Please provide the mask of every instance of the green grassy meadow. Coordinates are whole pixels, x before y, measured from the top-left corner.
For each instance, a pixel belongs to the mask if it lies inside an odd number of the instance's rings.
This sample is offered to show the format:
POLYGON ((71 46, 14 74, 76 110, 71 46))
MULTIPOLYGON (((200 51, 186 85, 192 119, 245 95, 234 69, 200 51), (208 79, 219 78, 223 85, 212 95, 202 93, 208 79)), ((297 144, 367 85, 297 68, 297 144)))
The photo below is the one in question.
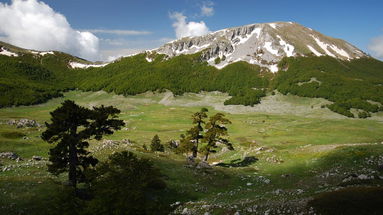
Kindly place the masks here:
MULTIPOLYGON (((240 161, 247 156, 254 156, 260 160, 250 165, 242 167, 214 167, 210 170, 198 170, 185 167, 185 156, 173 153, 168 147, 164 153, 155 153, 143 151, 142 144, 149 145, 152 137, 157 133, 164 144, 170 140, 178 140, 180 135, 191 127, 191 115, 202 107, 197 105, 181 105, 183 100, 198 104, 205 96, 188 95, 176 97, 177 102, 166 105, 161 104, 165 94, 157 94, 149 93, 126 97, 104 92, 89 92, 71 91, 64 94, 64 98, 55 98, 43 104, 0 109, 0 152, 12 151, 18 154, 24 160, 18 162, 5 159, 0 160, 2 170, 9 166, 9 170, 0 172, 0 214, 41 214, 47 204, 55 205, 60 198, 57 194, 62 188, 58 185, 66 179, 64 175, 58 178, 47 173, 46 161, 29 161, 34 154, 48 159, 48 150, 53 146, 40 140, 40 135, 44 128, 18 128, 6 124, 7 120, 24 118, 37 120, 41 125, 50 118, 49 112, 54 110, 65 99, 70 99, 83 106, 88 107, 100 105, 113 105, 121 110, 120 118, 126 122, 126 127, 112 135, 103 138, 118 141, 129 138, 134 144, 122 144, 106 145, 101 141, 91 141, 90 149, 101 161, 113 152, 123 150, 130 150, 141 156, 150 158, 166 177, 168 195, 164 194, 170 203, 181 202, 174 207, 174 213, 181 213, 187 211, 191 214, 233 214, 238 211, 242 214, 265 213, 268 209, 271 215, 279 212, 285 215, 299 210, 309 215, 314 209, 306 203, 323 193, 356 187, 376 188, 383 185, 383 172, 379 172, 378 165, 383 163, 383 121, 377 116, 367 120, 338 117, 321 117, 317 113, 311 116, 276 113, 253 112, 237 113, 224 113, 233 122, 228 127, 231 140, 234 144, 235 151, 223 150, 209 157, 209 163, 217 162, 227 164, 240 161), (359 175, 367 175, 369 179, 359 179, 359 175), (357 176, 348 181, 344 180, 353 174, 357 176)), ((208 106, 203 106, 209 108, 209 115, 219 112, 208 106)), ((215 95, 219 101, 221 95, 215 95)))

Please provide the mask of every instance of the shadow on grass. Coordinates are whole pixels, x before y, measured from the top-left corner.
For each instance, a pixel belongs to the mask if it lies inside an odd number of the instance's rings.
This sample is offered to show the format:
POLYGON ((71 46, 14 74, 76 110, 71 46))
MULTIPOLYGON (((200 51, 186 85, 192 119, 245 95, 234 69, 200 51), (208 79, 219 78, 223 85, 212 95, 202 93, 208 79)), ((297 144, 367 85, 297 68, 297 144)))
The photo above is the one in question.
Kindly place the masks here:
POLYGON ((336 191, 325 193, 315 196, 313 200, 308 203, 308 204, 321 214, 328 215, 340 215, 344 214, 351 215, 377 215, 383 213, 383 188, 375 187, 353 187, 336 191))
POLYGON ((230 161, 230 163, 219 163, 215 166, 226 167, 246 167, 251 165, 259 160, 259 159, 253 156, 248 156, 243 159, 244 160, 238 159, 237 159, 230 161))

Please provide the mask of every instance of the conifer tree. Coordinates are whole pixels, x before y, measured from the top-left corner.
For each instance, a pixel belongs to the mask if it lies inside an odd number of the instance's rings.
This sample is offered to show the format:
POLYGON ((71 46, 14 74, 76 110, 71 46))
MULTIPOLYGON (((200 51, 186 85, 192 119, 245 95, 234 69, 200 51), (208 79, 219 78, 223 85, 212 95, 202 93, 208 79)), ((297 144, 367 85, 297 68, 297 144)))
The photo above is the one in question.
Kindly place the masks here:
POLYGON ((208 157, 211 152, 216 152, 215 148, 217 148, 217 142, 224 144, 230 150, 234 150, 233 146, 232 145, 227 138, 228 133, 227 129, 225 125, 230 124, 231 124, 231 121, 224 117, 225 115, 221 113, 218 113, 211 117, 210 117, 208 122, 205 127, 206 131, 203 139, 207 144, 204 146, 203 151, 205 155, 204 160, 204 161, 208 161, 208 157))
POLYGON ((161 141, 158 135, 156 134, 153 138, 151 142, 151 143, 150 147, 152 152, 157 151, 164 152, 164 147, 161 143, 161 141))
POLYGON ((47 128, 42 134, 42 139, 49 143, 57 143, 55 147, 51 149, 50 148, 49 157, 48 171, 56 175, 58 175, 64 172, 69 172, 68 176, 70 185, 76 188, 77 183, 85 181, 84 171, 91 166, 95 166, 99 161, 88 153, 86 149, 89 145, 88 141, 92 138, 99 140, 105 135, 113 134, 114 130, 119 130, 124 124, 123 120, 118 120, 117 116, 121 111, 111 106, 106 107, 102 106, 89 109, 79 106, 70 100, 67 100, 62 103, 63 104, 51 113, 51 123, 45 123, 47 128))

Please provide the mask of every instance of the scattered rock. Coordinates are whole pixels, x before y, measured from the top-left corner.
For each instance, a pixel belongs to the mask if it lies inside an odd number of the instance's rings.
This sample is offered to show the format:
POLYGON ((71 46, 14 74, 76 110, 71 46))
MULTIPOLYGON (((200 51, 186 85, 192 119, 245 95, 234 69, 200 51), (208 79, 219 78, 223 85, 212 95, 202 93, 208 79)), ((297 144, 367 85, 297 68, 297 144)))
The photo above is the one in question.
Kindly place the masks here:
POLYGON ((18 120, 10 120, 6 123, 9 125, 13 125, 17 127, 17 128, 32 127, 41 127, 41 125, 34 120, 26 119, 22 119, 18 120))
POLYGON ((196 162, 195 164, 195 158, 192 156, 188 156, 186 159, 186 161, 187 165, 191 166, 195 166, 196 162))
POLYGON ((41 161, 43 158, 40 156, 32 156, 32 160, 39 161, 41 161))
POLYGON ((366 175, 362 174, 358 176, 358 179, 362 180, 366 180, 370 178, 366 175))
POLYGON ((182 214, 188 214, 188 208, 184 208, 182 211, 182 214))
POLYGON ((16 153, 12 152, 0 152, 0 158, 5 158, 14 160, 21 159, 16 153))

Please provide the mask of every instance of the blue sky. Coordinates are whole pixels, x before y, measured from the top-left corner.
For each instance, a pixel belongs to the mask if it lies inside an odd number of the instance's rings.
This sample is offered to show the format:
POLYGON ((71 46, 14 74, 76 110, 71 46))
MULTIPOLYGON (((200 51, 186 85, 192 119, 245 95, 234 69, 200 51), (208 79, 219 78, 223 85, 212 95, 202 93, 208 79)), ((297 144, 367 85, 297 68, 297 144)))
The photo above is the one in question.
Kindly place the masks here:
MULTIPOLYGON (((379 0, 349 1, 343 0, 323 0, 319 1, 297 0, 259 0, 215 0, 206 1, 202 0, 110 0, 106 1, 88 0, 42 0, 55 12, 63 15, 73 30, 84 31, 89 31, 99 39, 99 46, 98 51, 103 54, 102 58, 135 52, 139 50, 155 48, 168 41, 177 38, 173 24, 178 19, 170 16, 177 12, 184 17, 186 26, 190 22, 195 22, 206 30, 213 31, 225 28, 255 23, 282 21, 293 21, 314 29, 329 36, 343 39, 355 45, 364 51, 378 57, 383 58, 383 50, 374 50, 370 47, 382 46, 383 36, 383 1, 379 0)), ((12 1, 0 0, 3 4, 11 5, 12 1)), ((1 35, 1 22, 0 24, 0 37, 1 35)))

